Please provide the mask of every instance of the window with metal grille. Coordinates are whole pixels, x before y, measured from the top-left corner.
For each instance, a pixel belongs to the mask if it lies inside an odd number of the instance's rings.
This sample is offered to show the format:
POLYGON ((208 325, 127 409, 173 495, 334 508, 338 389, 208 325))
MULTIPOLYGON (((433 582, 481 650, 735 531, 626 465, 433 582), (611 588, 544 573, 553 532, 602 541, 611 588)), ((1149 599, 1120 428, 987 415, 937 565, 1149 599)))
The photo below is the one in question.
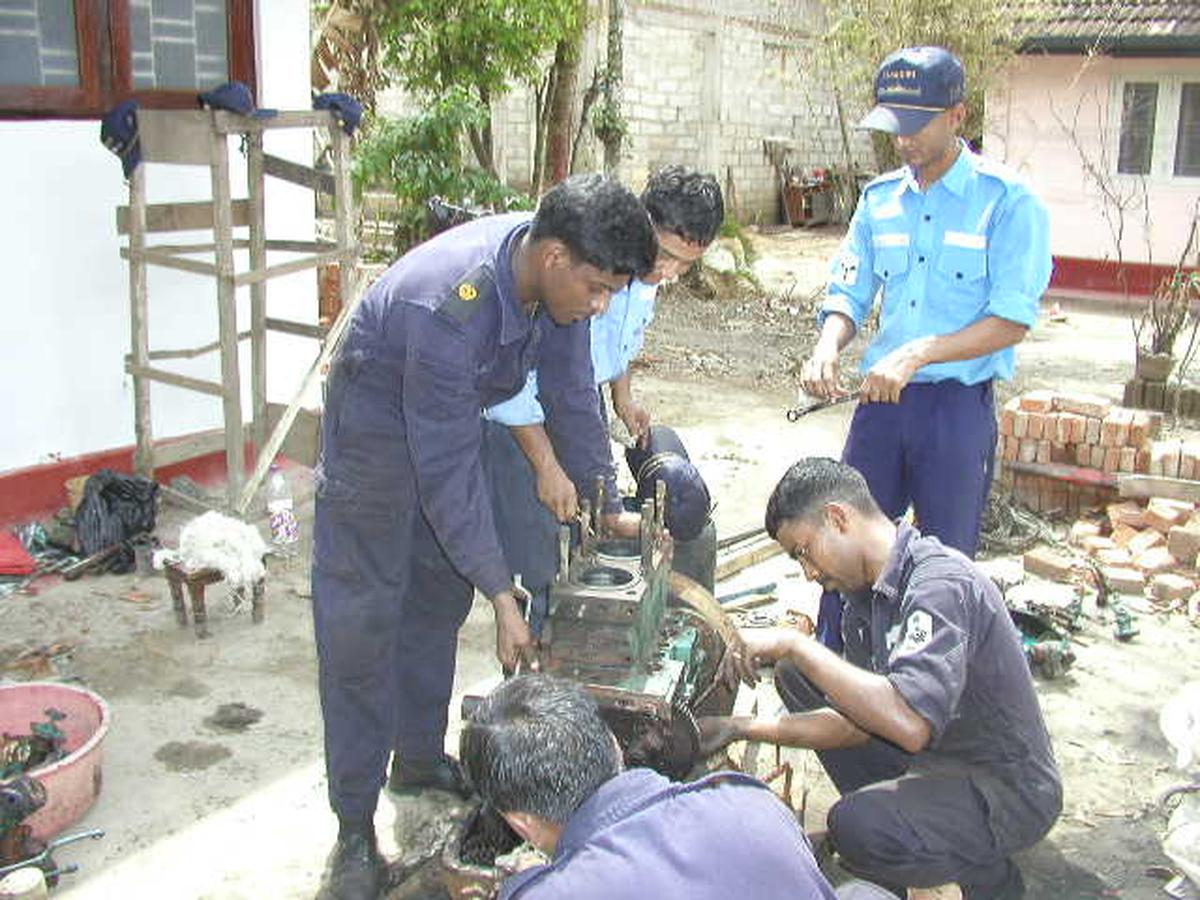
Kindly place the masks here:
POLYGON ((1126 82, 1123 91, 1120 139, 1117 170, 1120 174, 1150 174, 1153 153, 1155 125, 1159 85, 1153 82, 1126 82))
POLYGON ((195 93, 235 79, 254 87, 253 0, 0 0, 0 116, 45 117, 93 117, 128 97, 151 108, 186 108, 195 105, 195 93))

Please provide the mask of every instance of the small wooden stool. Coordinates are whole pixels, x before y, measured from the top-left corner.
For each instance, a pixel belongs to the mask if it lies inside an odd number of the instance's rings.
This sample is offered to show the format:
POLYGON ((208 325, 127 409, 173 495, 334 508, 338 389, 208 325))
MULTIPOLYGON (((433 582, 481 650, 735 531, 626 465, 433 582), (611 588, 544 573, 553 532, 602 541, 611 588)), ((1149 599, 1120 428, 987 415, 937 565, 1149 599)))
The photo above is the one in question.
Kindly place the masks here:
MULTIPOLYGON (((183 585, 187 585, 196 636, 200 638, 208 638, 205 586, 223 581, 224 577, 220 570, 213 568, 205 568, 188 573, 176 563, 167 562, 164 568, 171 592, 178 625, 184 627, 188 624, 186 607, 183 594, 183 585)), ((251 598, 252 620, 254 624, 261 624, 265 615, 264 590, 264 579, 260 579, 252 584, 251 598)), ((244 589, 239 589, 235 592, 244 600, 244 589)))

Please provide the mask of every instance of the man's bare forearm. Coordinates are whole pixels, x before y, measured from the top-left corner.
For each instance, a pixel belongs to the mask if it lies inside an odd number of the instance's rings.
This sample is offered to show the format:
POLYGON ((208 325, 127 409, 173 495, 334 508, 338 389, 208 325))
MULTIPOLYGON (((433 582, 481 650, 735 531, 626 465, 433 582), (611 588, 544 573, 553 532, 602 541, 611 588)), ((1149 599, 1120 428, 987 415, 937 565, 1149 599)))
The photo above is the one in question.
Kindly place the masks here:
POLYGON ((547 466, 559 464, 551 442, 542 424, 532 424, 530 425, 510 426, 510 430, 516 442, 536 472, 540 473, 544 471, 547 466))
POLYGON ((776 717, 738 717, 733 720, 734 730, 740 739, 817 750, 841 749, 861 745, 871 739, 869 735, 835 710, 826 708, 807 712, 786 714, 776 717))
POLYGON ((947 334, 916 339, 914 343, 920 358, 920 365, 976 359, 1017 344, 1024 338, 1028 331, 1027 326, 996 316, 988 316, 955 332, 947 334))
POLYGON ((888 679, 849 663, 809 637, 798 635, 790 643, 786 655, 812 683, 828 697, 833 707, 861 730, 889 741, 912 753, 918 752, 928 744, 932 733, 928 722, 912 709, 888 679))

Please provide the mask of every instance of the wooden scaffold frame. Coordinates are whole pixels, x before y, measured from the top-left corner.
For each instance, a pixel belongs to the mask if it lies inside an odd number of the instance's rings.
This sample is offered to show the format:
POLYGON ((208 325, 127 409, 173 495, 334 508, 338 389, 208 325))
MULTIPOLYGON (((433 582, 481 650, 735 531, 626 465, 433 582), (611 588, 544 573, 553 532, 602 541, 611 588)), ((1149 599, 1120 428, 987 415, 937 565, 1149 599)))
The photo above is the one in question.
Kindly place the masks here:
MULTIPOLYGON (((133 379, 136 441, 135 466, 138 473, 153 478, 156 469, 224 449, 228 478, 225 508, 243 517, 295 419, 302 398, 334 351, 362 289, 353 276, 360 250, 353 236, 353 202, 349 162, 349 138, 331 111, 283 112, 272 118, 251 118, 220 110, 169 111, 139 110, 138 123, 143 162, 208 166, 211 173, 212 201, 147 204, 144 166, 138 166, 129 179, 129 205, 117 208, 117 233, 129 236, 120 254, 129 261, 131 348, 124 367, 133 379), (219 340, 200 348, 150 351, 147 269, 150 264, 215 278, 219 340), (265 233, 265 179, 267 175, 334 196, 335 241, 269 240, 265 233), (343 308, 330 328, 267 316, 265 282, 273 278, 338 262, 343 308), (221 398, 223 408, 224 432, 154 445, 149 386, 155 381, 221 398), (269 330, 322 340, 322 348, 287 409, 268 436, 266 335, 269 330), (263 152, 263 134, 267 129, 327 129, 333 170, 329 174, 263 152), (249 431, 257 462, 249 479, 245 477, 246 426, 242 409, 239 340, 250 340, 252 419, 249 431), (157 360, 189 358, 216 351, 220 353, 220 382, 181 375, 154 364, 157 360), (230 192, 229 135, 242 135, 247 157, 247 198, 234 200, 230 192), (194 244, 147 244, 148 234, 212 228, 213 242, 194 244), (244 285, 250 288, 250 328, 238 333, 236 290, 244 285), (234 250, 249 250, 249 270, 236 272, 234 250), (269 252, 305 253, 302 257, 268 265, 269 252), (234 229, 248 228, 248 237, 234 237, 234 229), (212 263, 192 257, 212 252, 212 263)), ((195 503, 164 486, 168 495, 195 503)))

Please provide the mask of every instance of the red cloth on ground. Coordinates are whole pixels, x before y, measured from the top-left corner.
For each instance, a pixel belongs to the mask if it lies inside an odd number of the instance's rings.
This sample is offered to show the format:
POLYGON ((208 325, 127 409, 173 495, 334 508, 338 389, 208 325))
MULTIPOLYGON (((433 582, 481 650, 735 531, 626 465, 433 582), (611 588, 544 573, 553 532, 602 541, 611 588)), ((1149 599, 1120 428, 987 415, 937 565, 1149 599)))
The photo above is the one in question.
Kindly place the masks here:
POLYGON ((36 563, 17 537, 7 530, 0 530, 0 575, 28 575, 34 572, 36 568, 36 563))

